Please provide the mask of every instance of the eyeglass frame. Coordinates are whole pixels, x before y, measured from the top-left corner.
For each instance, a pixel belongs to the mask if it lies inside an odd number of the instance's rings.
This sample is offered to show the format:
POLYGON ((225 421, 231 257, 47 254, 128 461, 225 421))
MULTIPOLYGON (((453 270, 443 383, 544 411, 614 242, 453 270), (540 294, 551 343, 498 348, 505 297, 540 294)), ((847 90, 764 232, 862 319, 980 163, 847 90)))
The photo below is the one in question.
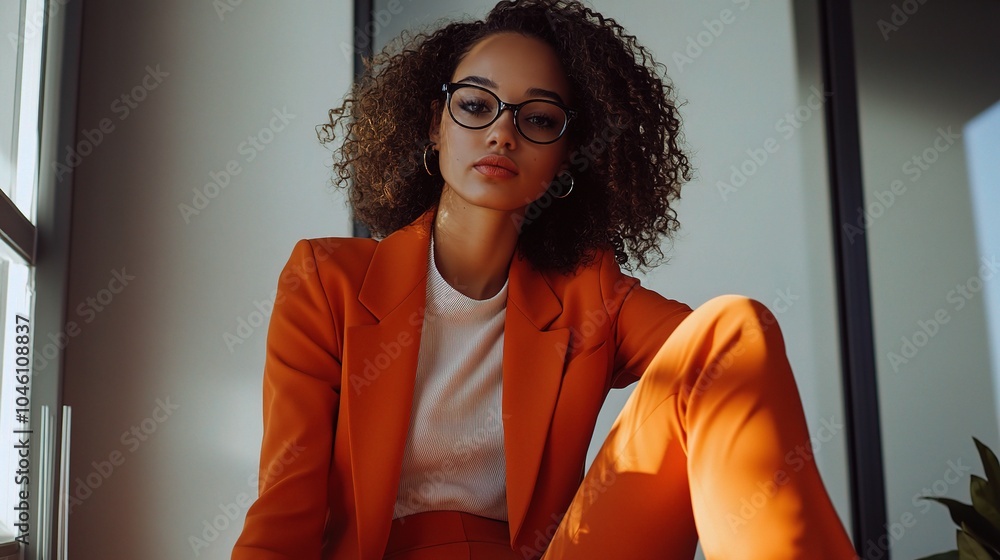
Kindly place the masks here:
POLYGON ((520 135, 531 143, 546 145, 556 142, 563 137, 568 129, 569 122, 578 115, 578 112, 561 103, 554 100, 537 98, 529 99, 517 104, 504 102, 493 92, 476 84, 452 82, 444 82, 440 91, 446 93, 446 104, 450 116, 455 123, 467 129, 480 130, 488 127, 497 121, 504 110, 509 108, 512 112, 515 128, 520 135), (562 129, 554 140, 544 142, 540 142, 530 138, 522 131, 517 118, 519 110, 525 105, 532 102, 543 102, 557 106, 565 112, 566 116, 562 129), (471 126, 461 123, 452 112, 451 103, 451 96, 454 91, 464 87, 472 87, 491 95, 498 103, 498 108, 491 121, 481 126, 471 126))

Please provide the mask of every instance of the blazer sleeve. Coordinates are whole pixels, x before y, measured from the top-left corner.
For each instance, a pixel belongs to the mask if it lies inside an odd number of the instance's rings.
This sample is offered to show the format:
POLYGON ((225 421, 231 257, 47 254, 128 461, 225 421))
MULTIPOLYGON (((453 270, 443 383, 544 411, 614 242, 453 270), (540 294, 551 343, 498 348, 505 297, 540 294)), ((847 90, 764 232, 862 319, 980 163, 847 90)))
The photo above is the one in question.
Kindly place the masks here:
POLYGON ((663 296, 641 285, 640 280, 623 273, 610 252, 602 267, 602 288, 609 315, 614 318, 611 335, 615 343, 615 350, 611 380, 611 388, 623 388, 639 380, 664 342, 680 323, 693 310, 686 304, 663 296))
POLYGON ((248 510, 242 532, 234 546, 232 560, 288 560, 319 559, 328 508, 327 498, 328 476, 340 394, 341 364, 336 326, 317 268, 315 254, 308 239, 297 241, 280 275, 267 334, 263 381, 263 433, 257 498, 248 510))

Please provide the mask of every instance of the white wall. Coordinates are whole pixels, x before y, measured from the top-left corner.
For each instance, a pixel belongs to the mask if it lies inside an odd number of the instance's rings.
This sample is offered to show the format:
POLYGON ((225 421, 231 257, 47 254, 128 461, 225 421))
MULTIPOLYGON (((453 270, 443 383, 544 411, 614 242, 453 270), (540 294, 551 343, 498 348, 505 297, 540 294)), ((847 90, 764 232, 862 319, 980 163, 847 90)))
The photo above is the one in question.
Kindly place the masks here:
POLYGON ((71 478, 74 497, 86 496, 70 516, 70 553, 74 559, 228 559, 247 509, 242 504, 256 496, 256 487, 247 482, 257 469, 261 432, 261 385, 267 315, 277 276, 297 239, 351 233, 343 195, 328 192, 329 152, 318 144, 314 128, 341 99, 352 80, 352 59, 341 48, 351 44, 352 3, 345 0, 284 3, 222 1, 118 2, 90 0, 85 3, 79 108, 80 152, 89 151, 75 169, 68 319, 80 327, 67 344, 64 400, 73 407, 71 478), (186 221, 177 206, 186 203, 232 160, 241 170, 201 212, 186 221), (223 338, 245 319, 259 325, 231 352, 223 338), (189 538, 206 538, 205 522, 226 526, 196 555, 189 538), (241 143, 258 134, 268 144, 251 160, 241 143), (279 132, 268 131, 275 110, 295 115, 279 132), (126 115, 121 95, 145 96, 126 115), (114 295, 98 311, 87 300, 114 295), (162 81, 146 78, 147 67, 163 71, 162 81), (114 279, 123 269, 131 277, 123 288, 114 279), (88 139, 105 118, 108 132, 88 139), (121 437, 135 425, 141 438, 121 437), (219 517, 233 503, 235 519, 219 517), (237 5, 219 16, 214 6, 237 5), (167 415, 159 402, 178 407, 167 415))
MULTIPOLYGON (((627 4, 596 0, 587 4, 617 21, 649 48, 664 65, 685 104, 680 111, 698 177, 684 188, 678 211, 683 230, 674 245, 663 250, 672 260, 640 278, 654 290, 695 307, 718 294, 739 293, 754 297, 771 307, 781 325, 812 435, 826 439, 823 420, 835 426, 844 424, 827 171, 825 160, 823 108, 811 88, 822 91, 817 16, 811 2, 768 3, 752 0, 718 0, 695 2, 632 1, 627 4), (760 150, 769 137, 780 147, 736 191, 721 195, 719 181, 730 183, 731 166, 741 166, 749 157, 746 150, 760 150), (689 38, 697 44, 699 32, 703 46, 688 53, 689 38), (707 34, 705 20, 718 34, 707 34), (674 56, 688 56, 690 63, 674 56), (787 117, 798 110, 801 117, 787 117)), ((443 0, 414 7, 405 3, 403 12, 392 14, 386 1, 375 2, 376 10, 388 16, 375 43, 380 46, 407 27, 432 21, 441 15, 484 15, 494 2, 443 0)), ((838 429, 828 441, 816 441, 816 461, 833 502, 849 531, 850 511, 845 429, 838 429)), ((599 419, 587 462, 591 461, 634 387, 611 392, 599 419)))
MULTIPOLYGON (((914 558, 955 547, 955 527, 943 505, 917 499, 922 495, 945 495, 969 503, 969 473, 984 474, 971 436, 1000 451, 983 292, 971 292, 971 299, 961 295, 955 286, 971 282, 995 287, 999 277, 986 278, 978 268, 982 259, 1000 255, 978 252, 964 137, 949 141, 938 129, 962 135, 965 124, 1000 99, 1000 77, 995 66, 1000 45, 996 31, 1000 26, 1000 4, 968 0, 946 3, 877 1, 854 2, 864 180, 866 192, 873 311, 884 448, 889 521, 894 529, 891 548, 894 558, 914 558), (916 354, 905 352, 903 338, 915 344, 916 354), (908 361, 894 364, 892 353, 908 361)), ((995 238, 985 246, 998 247, 995 238)), ((997 209, 988 215, 996 222, 997 209)))

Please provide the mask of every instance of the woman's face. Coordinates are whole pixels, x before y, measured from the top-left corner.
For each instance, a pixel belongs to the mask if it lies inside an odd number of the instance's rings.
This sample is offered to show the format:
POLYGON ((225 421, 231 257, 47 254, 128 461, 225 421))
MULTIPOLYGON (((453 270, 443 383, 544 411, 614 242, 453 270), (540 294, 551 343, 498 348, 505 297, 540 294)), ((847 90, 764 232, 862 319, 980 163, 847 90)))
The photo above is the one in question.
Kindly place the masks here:
MULTIPOLYGON (((486 128, 470 129, 457 124, 450 115, 443 94, 435 108, 436 117, 430 128, 430 139, 437 143, 439 168, 446 185, 469 204, 492 209, 509 211, 521 209, 540 197, 561 170, 568 169, 568 134, 549 144, 538 144, 528 140, 516 130, 512 110, 504 110, 498 119, 486 128), (517 168, 516 174, 505 174, 494 167, 476 165, 479 159, 491 155, 501 155, 510 159, 517 168)), ((505 103, 518 103, 530 99, 550 99, 572 106, 568 81, 553 49, 541 40, 515 33, 504 32, 488 36, 476 43, 458 65, 450 81, 476 84, 493 92, 505 103)))

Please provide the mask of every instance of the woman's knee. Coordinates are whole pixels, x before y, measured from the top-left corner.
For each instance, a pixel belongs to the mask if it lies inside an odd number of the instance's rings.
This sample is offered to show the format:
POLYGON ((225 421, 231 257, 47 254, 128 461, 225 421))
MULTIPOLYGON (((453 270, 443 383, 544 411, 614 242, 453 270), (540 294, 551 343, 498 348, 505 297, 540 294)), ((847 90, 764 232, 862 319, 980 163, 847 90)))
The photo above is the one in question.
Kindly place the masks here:
MULTIPOLYGON (((755 299, 739 294, 726 294, 713 297, 694 309, 685 318, 680 328, 664 342, 655 359, 673 360, 683 356, 690 357, 702 363, 685 375, 681 383, 689 386, 695 383, 694 379, 700 377, 703 383, 721 376, 737 363, 752 365, 760 362, 784 344, 776 318, 767 306, 755 299), (693 346, 699 346, 699 350, 692 351, 693 346)), ((675 367, 662 368, 664 375, 674 375, 675 367)))
POLYGON ((767 306, 755 299, 740 294, 727 294, 714 297, 694 310, 700 317, 699 322, 706 336, 706 343, 711 344, 713 349, 704 365, 696 371, 696 379, 689 381, 693 394, 701 393, 710 387, 716 379, 740 372, 740 377, 746 379, 745 373, 773 375, 770 359, 783 354, 784 344, 776 318, 767 306))
POLYGON ((768 307, 758 300, 741 294, 723 294, 710 299, 697 308, 704 314, 712 315, 717 320, 734 321, 746 328, 757 329, 765 331, 770 330, 780 330, 776 317, 768 307))
POLYGON ((727 349, 726 358, 740 357, 746 350, 753 350, 752 354, 766 354, 771 349, 784 346, 784 339, 776 317, 768 307, 758 300, 741 294, 727 294, 714 297, 707 301, 696 309, 700 316, 700 323, 706 326, 715 342, 720 342, 720 333, 723 338, 735 337, 734 344, 722 343, 727 349))

